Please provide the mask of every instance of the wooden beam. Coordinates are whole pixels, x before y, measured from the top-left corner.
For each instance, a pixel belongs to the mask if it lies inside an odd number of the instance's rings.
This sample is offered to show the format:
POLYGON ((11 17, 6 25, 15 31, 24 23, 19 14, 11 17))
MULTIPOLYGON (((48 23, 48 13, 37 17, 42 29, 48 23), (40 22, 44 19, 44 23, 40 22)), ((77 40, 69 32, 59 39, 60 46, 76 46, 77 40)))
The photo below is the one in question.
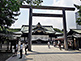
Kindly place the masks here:
MULTIPOLYGON (((64 9, 70 11, 74 11, 76 9, 73 7, 63 7, 51 6, 32 6, 33 9, 41 9, 54 10, 63 10, 64 9)), ((22 5, 21 8, 30 8, 30 6, 28 5, 22 5)))
POLYGON ((61 14, 48 14, 38 13, 34 13, 31 15, 35 16, 46 17, 63 17, 63 15, 61 14))

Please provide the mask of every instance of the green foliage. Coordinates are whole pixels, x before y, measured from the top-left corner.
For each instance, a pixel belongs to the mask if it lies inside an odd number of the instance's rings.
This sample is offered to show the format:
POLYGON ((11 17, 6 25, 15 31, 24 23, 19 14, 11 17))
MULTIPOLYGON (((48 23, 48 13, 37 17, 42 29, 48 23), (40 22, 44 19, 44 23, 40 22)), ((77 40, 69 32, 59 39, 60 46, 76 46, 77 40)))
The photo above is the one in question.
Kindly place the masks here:
POLYGON ((15 17, 18 16, 20 15, 20 7, 21 7, 23 2, 25 2, 29 4, 30 5, 38 5, 44 1, 41 0, 0 0, 0 26, 5 26, 3 27, 7 26, 8 27, 12 25, 18 18, 15 17))
POLYGON ((36 6, 40 5, 43 1, 44 0, 24 0, 25 2, 31 5, 35 5, 36 6))
POLYGON ((79 17, 78 19, 77 17, 76 23, 79 25, 81 25, 81 6, 77 5, 74 4, 74 6, 78 9, 79 17))
POLYGON ((11 26, 11 23, 12 25, 15 21, 16 20, 18 19, 16 18, 14 17, 17 16, 21 13, 18 12, 21 5, 21 3, 20 5, 17 1, 19 0, 0 0, 0 26, 11 26))
POLYGON ((2 26, 2 28, 0 25, 0 33, 8 34, 12 34, 14 32, 18 32, 22 29, 18 28, 15 29, 11 28, 6 28, 2 26))
POLYGON ((57 32, 59 32, 64 33, 59 29, 55 28, 53 29, 57 32))
POLYGON ((38 5, 43 2, 41 1, 43 0, 32 0, 32 4, 30 4, 31 2, 31 0, 0 0, 0 33, 6 34, 4 35, 6 36, 2 36, 1 39, 4 40, 11 38, 9 35, 9 34, 13 34, 13 32, 17 32, 21 30, 19 29, 9 29, 8 27, 12 25, 18 18, 15 17, 20 15, 20 7, 21 7, 23 2, 25 2, 29 4, 30 5, 38 5))
POLYGON ((13 29, 10 28, 6 30, 9 30, 7 31, 14 32, 18 32, 22 29, 15 29, 11 28, 13 29))
POLYGON ((37 5, 41 5, 39 4, 43 2, 42 0, 34 0, 33 3, 33 4, 39 6, 37 5))
POLYGON ((7 34, 8 32, 6 28, 2 26, 0 26, 0 33, 2 33, 7 34))

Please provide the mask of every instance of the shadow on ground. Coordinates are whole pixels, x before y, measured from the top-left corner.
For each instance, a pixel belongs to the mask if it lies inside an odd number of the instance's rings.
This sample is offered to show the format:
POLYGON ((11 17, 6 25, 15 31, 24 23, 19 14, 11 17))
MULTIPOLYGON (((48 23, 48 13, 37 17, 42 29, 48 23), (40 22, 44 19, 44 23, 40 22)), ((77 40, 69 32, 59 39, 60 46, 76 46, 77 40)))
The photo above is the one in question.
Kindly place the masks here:
POLYGON ((33 58, 28 58, 24 59, 24 61, 31 60, 33 60, 33 58))
POLYGON ((13 55, 12 53, 2 52, 0 52, 0 61, 4 61, 13 55))
POLYGON ((33 53, 29 53, 28 55, 32 55, 43 54, 81 54, 81 52, 43 52, 31 51, 33 53))

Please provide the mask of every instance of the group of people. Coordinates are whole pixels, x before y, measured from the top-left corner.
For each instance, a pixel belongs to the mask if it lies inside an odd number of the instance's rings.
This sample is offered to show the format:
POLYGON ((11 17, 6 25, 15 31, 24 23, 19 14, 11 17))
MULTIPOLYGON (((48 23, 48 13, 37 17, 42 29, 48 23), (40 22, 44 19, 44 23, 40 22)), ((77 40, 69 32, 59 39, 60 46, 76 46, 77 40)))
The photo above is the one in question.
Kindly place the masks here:
MULTIPOLYGON (((58 45, 60 50, 61 50, 61 41, 58 41, 58 45)), ((53 44, 54 48, 56 46, 56 42, 54 40, 53 44)), ((50 48, 50 42, 48 40, 48 48, 50 48)))
POLYGON ((23 53, 23 47, 24 47, 25 47, 25 56, 27 53, 28 45, 27 41, 26 43, 23 43, 26 45, 23 46, 23 44, 22 42, 19 46, 17 42, 16 46, 17 47, 13 49, 16 50, 14 52, 14 56, 17 56, 17 52, 19 49, 20 54, 19 60, 20 58, 21 60, 23 53), (20 47, 21 48, 19 48, 19 47, 20 47))

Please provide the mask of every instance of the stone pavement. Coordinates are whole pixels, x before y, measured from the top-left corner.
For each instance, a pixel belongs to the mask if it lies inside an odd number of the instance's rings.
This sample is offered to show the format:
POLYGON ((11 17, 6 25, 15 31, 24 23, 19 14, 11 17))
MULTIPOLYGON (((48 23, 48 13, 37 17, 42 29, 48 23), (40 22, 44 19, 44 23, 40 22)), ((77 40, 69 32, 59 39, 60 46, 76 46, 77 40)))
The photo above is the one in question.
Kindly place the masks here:
POLYGON ((28 55, 23 55, 23 58, 21 59, 20 60, 18 56, 14 57, 9 57, 11 58, 5 61, 81 61, 81 51, 75 50, 76 51, 72 50, 65 51, 64 49, 60 50, 58 50, 60 49, 56 47, 56 48, 52 46, 51 46, 50 50, 47 45, 33 45, 32 48, 32 52, 28 52, 28 55))

